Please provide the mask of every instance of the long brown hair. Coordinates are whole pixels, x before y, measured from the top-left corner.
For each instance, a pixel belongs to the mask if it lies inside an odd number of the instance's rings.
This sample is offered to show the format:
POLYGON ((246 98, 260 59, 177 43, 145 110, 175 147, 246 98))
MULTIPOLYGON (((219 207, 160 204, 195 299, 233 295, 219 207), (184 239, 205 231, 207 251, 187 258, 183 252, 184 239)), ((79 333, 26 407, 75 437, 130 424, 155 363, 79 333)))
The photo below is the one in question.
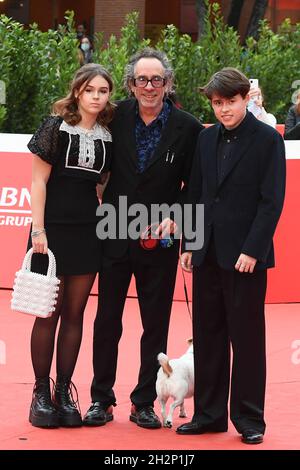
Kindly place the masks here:
MULTIPOLYGON (((107 70, 98 64, 90 63, 82 66, 76 73, 70 85, 70 89, 68 95, 54 103, 52 109, 55 114, 60 116, 69 124, 74 126, 80 122, 82 118, 78 108, 77 100, 75 93, 81 89, 80 94, 85 90, 91 80, 98 75, 104 78, 108 83, 110 93, 113 89, 113 82, 111 77, 107 70)), ((115 105, 108 101, 104 109, 97 115, 97 122, 104 127, 107 127, 113 116, 115 105)))

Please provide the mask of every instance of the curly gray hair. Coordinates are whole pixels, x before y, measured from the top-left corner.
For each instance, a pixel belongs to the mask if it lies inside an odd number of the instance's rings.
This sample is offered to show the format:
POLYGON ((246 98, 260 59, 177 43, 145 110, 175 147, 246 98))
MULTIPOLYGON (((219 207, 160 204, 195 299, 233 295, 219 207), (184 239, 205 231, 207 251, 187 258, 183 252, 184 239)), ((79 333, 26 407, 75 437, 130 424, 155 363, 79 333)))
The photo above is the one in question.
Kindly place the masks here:
POLYGON ((135 67, 138 61, 143 58, 153 58, 158 59, 161 63, 163 67, 165 72, 164 77, 167 83, 167 94, 171 94, 175 91, 173 89, 174 83, 174 72, 172 67, 167 56, 164 52, 155 49, 153 48, 147 47, 135 53, 130 59, 127 65, 125 70, 124 81, 124 88, 132 95, 131 87, 134 76, 135 67))

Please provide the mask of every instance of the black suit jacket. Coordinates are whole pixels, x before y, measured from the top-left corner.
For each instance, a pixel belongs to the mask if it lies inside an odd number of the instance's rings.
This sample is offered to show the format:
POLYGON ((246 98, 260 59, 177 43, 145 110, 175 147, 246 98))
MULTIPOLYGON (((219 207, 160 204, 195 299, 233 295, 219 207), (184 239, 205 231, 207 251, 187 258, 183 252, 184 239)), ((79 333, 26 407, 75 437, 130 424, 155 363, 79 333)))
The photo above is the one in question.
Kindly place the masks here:
MULTIPOLYGON (((161 139, 145 171, 139 175, 137 165, 137 155, 135 133, 136 111, 136 99, 130 99, 119 102, 111 127, 113 144, 113 154, 111 170, 111 176, 103 197, 103 203, 110 203, 116 208, 117 218, 119 214, 119 196, 127 196, 128 206, 137 203, 142 203, 149 208, 151 204, 159 204, 166 203, 170 205, 177 202, 183 203, 187 193, 187 185, 189 178, 192 164, 192 160, 199 132, 203 127, 197 119, 190 114, 178 109, 170 102, 172 108, 167 122, 163 130, 161 139)), ((122 239, 112 240, 108 239, 103 242, 104 254, 114 258, 122 257, 128 248, 129 239, 122 239)), ((146 252, 145 256, 154 259, 162 254, 157 250, 154 252, 146 252)), ((161 249, 160 252, 171 253, 173 249, 161 249)))
POLYGON ((216 167, 217 148, 221 124, 217 124, 204 130, 199 136, 195 153, 193 168, 191 175, 189 198, 191 202, 204 204, 204 244, 202 248, 193 252, 192 264, 198 266, 202 264, 206 254, 210 238, 213 233, 218 263, 222 268, 232 270, 240 254, 244 253, 257 259, 256 269, 264 269, 274 266, 273 235, 282 210, 285 191, 285 149, 283 140, 279 133, 270 126, 259 121, 249 112, 246 116, 247 123, 246 130, 236 145, 225 175, 218 184, 216 167))

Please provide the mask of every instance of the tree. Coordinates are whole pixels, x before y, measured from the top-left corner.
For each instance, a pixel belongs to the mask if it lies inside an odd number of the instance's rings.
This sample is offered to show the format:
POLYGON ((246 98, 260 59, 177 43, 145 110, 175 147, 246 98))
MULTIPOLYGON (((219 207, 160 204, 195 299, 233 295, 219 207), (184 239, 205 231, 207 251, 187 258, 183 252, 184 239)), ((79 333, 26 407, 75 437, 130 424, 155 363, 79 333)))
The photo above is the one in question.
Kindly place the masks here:
POLYGON ((258 38, 259 22, 264 18, 267 6, 268 6, 268 0, 256 0, 253 9, 250 21, 248 27, 246 36, 251 36, 255 38, 256 39, 258 38))
POLYGON ((207 15, 208 5, 208 0, 195 0, 197 17, 198 21, 198 39, 199 39, 204 35, 205 31, 205 24, 206 24, 205 20, 207 15))
POLYGON ((231 5, 230 11, 229 13, 227 22, 229 26, 231 26, 236 30, 238 30, 239 22, 241 14, 242 9, 244 4, 244 0, 232 0, 231 5))

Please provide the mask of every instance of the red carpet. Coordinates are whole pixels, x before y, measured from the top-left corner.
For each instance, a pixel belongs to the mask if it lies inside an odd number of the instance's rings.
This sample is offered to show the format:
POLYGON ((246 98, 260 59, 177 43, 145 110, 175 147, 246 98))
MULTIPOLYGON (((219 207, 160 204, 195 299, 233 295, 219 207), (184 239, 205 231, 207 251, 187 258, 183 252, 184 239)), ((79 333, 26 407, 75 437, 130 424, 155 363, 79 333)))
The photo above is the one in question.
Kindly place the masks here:
MULTIPOLYGON (((114 410, 114 421, 101 428, 58 429, 46 430, 32 427, 27 420, 33 384, 33 376, 30 359, 29 342, 33 318, 10 311, 9 304, 11 292, 0 289, 0 450, 58 449, 153 450, 167 449, 186 450, 214 449, 233 450, 300 449, 300 403, 299 396, 300 374, 300 304, 267 305, 268 370, 266 404, 266 414, 267 430, 264 443, 258 446, 247 446, 241 443, 239 437, 231 424, 227 433, 193 436, 178 436, 175 432, 176 427, 186 420, 179 419, 177 409, 174 415, 174 425, 173 429, 147 430, 139 428, 128 420, 130 406, 129 393, 136 383, 139 360, 139 339, 141 330, 137 302, 134 298, 127 300, 124 318, 124 332, 120 345, 118 375, 115 389, 119 404, 114 410)), ((79 393, 81 409, 84 414, 90 403, 89 390, 92 375, 92 328, 96 305, 96 297, 90 297, 85 319, 84 337, 74 378, 79 393)), ((174 302, 169 339, 169 357, 177 357, 186 350, 186 339, 191 336, 191 322, 184 302, 174 302)), ((192 398, 186 402, 189 421, 192 413, 192 398)), ((156 411, 161 414, 157 406, 156 411)))

